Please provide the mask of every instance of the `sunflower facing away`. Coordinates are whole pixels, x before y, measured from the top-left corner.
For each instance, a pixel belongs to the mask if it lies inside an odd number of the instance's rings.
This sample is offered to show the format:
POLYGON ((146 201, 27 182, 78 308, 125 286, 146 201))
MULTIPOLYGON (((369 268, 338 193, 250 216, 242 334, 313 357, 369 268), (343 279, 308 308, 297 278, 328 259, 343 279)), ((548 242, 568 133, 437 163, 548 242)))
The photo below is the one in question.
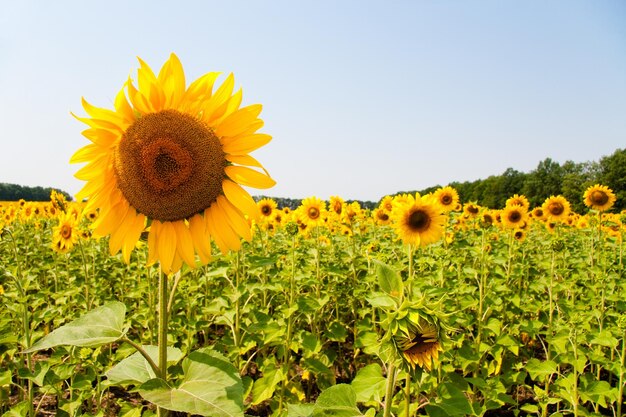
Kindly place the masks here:
POLYGON ((393 225, 398 236, 402 239, 405 244, 413 244, 417 246, 425 246, 435 242, 442 238, 445 230, 445 221, 446 217, 441 207, 433 198, 423 197, 416 193, 415 196, 408 194, 406 202, 401 203, 393 210, 393 225))
POLYGON ((143 230, 148 226, 149 265, 159 260, 163 272, 170 273, 178 271, 184 262, 194 268, 196 253, 204 264, 211 256, 210 239, 214 240, 222 252, 240 249, 240 237, 251 239, 251 231, 245 217, 257 219, 258 207, 241 185, 259 188, 269 188, 275 184, 259 162, 248 154, 272 140, 269 135, 256 133, 264 124, 258 117, 262 107, 258 104, 241 107, 242 91, 233 92, 234 79, 231 73, 215 91, 214 86, 219 73, 209 72, 187 86, 183 68, 177 56, 172 53, 157 75, 141 58, 137 86, 129 79, 115 99, 113 109, 96 108, 83 99, 83 108, 90 117, 76 118, 89 126, 82 134, 92 142, 74 154, 70 163, 88 163, 74 175, 87 182, 76 198, 87 199, 86 211, 100 209, 98 218, 93 225, 95 235, 103 236, 110 235, 109 248, 112 255, 121 250, 126 263, 143 230), (262 172, 249 167, 260 168, 262 172))
POLYGON ((433 363, 438 363, 439 352, 443 351, 438 335, 439 332, 437 326, 421 318, 418 322, 408 326, 406 333, 401 333, 395 338, 397 346, 406 362, 410 365, 413 370, 418 366, 430 371, 433 363))
POLYGON ((584 194, 584 204, 588 207, 600 211, 605 211, 611 208, 616 201, 616 197, 612 190, 607 187, 602 185, 596 184, 596 185, 588 187, 584 194))

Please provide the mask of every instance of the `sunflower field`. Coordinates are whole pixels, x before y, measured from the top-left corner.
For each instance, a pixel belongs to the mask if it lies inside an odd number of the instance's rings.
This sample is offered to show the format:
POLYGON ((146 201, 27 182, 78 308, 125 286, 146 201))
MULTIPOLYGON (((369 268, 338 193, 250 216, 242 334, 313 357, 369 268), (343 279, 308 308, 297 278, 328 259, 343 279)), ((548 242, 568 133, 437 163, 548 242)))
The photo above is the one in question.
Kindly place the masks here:
POLYGON ((0 207, 0 416, 233 416, 343 417, 476 416, 622 416, 626 366, 626 286, 623 255, 626 213, 615 211, 616 194, 603 184, 592 185, 580 197, 586 212, 575 213, 566 197, 555 194, 534 208, 524 195, 513 194, 499 211, 461 200, 456 189, 446 186, 427 194, 401 194, 384 197, 374 210, 334 195, 328 202, 312 195, 291 211, 268 197, 255 201, 245 188, 269 189, 275 182, 260 162, 248 154, 272 140, 262 129, 261 105, 241 106, 242 90, 235 91, 232 74, 217 87, 217 73, 208 73, 187 85, 181 63, 173 53, 157 74, 141 59, 137 86, 130 79, 114 100, 114 109, 98 108, 82 100, 87 117, 74 116, 88 127, 82 134, 91 142, 72 155, 71 162, 85 164, 75 175, 86 183, 74 203, 54 190, 48 202, 1 202, 0 207))

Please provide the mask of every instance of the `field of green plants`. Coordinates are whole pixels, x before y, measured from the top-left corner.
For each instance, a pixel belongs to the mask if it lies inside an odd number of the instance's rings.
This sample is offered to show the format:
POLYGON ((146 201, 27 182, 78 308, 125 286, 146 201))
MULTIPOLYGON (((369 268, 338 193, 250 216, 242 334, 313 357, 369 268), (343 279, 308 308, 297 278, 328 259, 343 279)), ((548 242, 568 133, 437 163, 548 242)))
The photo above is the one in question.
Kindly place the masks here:
MULTIPOLYGON (((59 219, 49 209, 50 203, 38 203, 35 215, 21 215, 27 205, 4 203, 0 256, 0 415, 148 416, 172 410, 171 415, 262 416, 405 416, 622 415, 626 349, 626 291, 622 216, 595 212, 560 222, 530 217, 521 229, 506 228, 483 209, 446 213, 445 236, 428 245, 406 245, 381 215, 343 203, 350 216, 335 216, 330 208, 323 223, 311 227, 297 222, 287 210, 273 209, 271 220, 252 224, 252 239, 238 251, 222 255, 215 246, 209 263, 164 276, 157 263, 148 267, 148 242, 141 238, 128 263, 109 253, 109 238, 90 238, 90 216, 75 202, 76 221, 70 231, 77 239, 68 250, 53 250, 59 219), (435 327, 438 350, 429 351, 417 367, 404 356, 401 331, 419 324, 424 317, 435 327), (145 358, 156 361, 161 307, 167 308, 167 370, 164 378, 145 358)), ((413 331, 409 343, 434 347, 413 331)))

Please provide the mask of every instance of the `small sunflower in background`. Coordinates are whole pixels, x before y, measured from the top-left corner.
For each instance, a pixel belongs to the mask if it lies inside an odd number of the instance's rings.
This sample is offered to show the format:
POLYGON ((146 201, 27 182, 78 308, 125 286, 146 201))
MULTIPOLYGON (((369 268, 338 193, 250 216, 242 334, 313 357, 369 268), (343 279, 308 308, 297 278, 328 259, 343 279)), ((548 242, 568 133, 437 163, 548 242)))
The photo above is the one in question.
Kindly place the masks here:
POLYGON ((277 208, 277 203, 272 199, 268 198, 264 198, 257 202, 258 210, 259 208, 260 217, 262 221, 269 221, 272 217, 274 213, 277 208))
POLYGON ((530 217, 531 217, 536 220, 545 220, 546 217, 544 212, 542 208, 540 207, 536 207, 529 213, 530 217))
POLYGON ((340 216, 342 213, 344 205, 344 201, 341 197, 337 196, 332 196, 330 197, 329 206, 329 211, 330 211, 340 216))
POLYGON ((519 206, 523 207, 527 212, 530 208, 530 204, 526 196, 522 195, 514 194, 513 196, 506 200, 505 206, 519 206))
POLYGON ((303 224, 304 224, 308 227, 312 227, 317 226, 324 224, 326 211, 325 202, 318 198, 313 196, 303 200, 300 207, 298 208, 299 214, 299 218, 303 224))
POLYGON ((601 211, 605 211, 611 208, 616 201, 616 197, 612 190, 608 187, 601 185, 598 184, 588 187, 584 193, 584 204, 588 207, 595 210, 601 211))
POLYGON ((70 212, 59 215, 59 224, 53 228, 52 247, 54 251, 64 254, 70 251, 76 243, 80 236, 80 232, 77 227, 76 220, 70 212))
POLYGON ((520 242, 522 242, 525 240, 526 236, 526 231, 522 229, 515 229, 513 235, 514 239, 520 242))
POLYGON ((393 226, 397 234, 404 243, 419 246, 425 246, 441 239, 444 234, 446 217, 440 205, 431 197, 422 197, 417 193, 414 195, 408 195, 405 202, 399 204, 394 208, 393 215, 393 226))
POLYGON ((504 227, 512 229, 519 228, 526 225, 529 217, 527 210, 523 207, 519 205, 513 205, 507 206, 501 211, 501 222, 504 227))
POLYGON ((445 212, 454 211, 457 206, 459 202, 459 196, 457 190, 450 186, 446 186, 438 189, 433 193, 433 196, 438 202, 445 212))
POLYGON ((374 210, 373 215, 375 222, 379 225, 385 225, 390 224, 391 221, 390 216, 390 212, 382 208, 378 208, 374 210))
POLYGON ((234 78, 231 73, 220 86, 214 89, 219 73, 210 71, 187 86, 182 65, 176 55, 171 54, 157 75, 141 58, 137 86, 130 79, 116 96, 113 109, 96 108, 83 99, 83 107, 89 117, 76 117, 89 127, 82 134, 92 142, 75 153, 70 163, 88 163, 74 175, 87 183, 77 195, 78 200, 87 199, 86 212, 99 209, 99 216, 93 225, 95 236, 110 236, 109 247, 111 255, 121 251, 126 262, 144 230, 148 226, 148 264, 159 262, 162 270, 168 274, 176 272, 185 264, 196 267, 195 253, 203 264, 211 258, 211 238, 223 253, 240 248, 242 238, 251 240, 251 230, 245 216, 256 220, 259 208, 243 187, 268 188, 275 184, 260 163, 248 154, 270 142, 271 136, 256 132, 264 125, 259 116, 262 106, 258 104, 241 107, 242 91, 234 91, 234 78))
POLYGON ((551 196, 546 199, 542 206, 543 211, 548 218, 552 220, 561 222, 566 220, 569 215, 571 210, 569 201, 564 197, 559 195, 557 196, 551 196))
POLYGON ((479 214, 480 210, 480 206, 474 202, 468 202, 463 205, 463 211, 469 218, 473 218, 477 216, 479 214))

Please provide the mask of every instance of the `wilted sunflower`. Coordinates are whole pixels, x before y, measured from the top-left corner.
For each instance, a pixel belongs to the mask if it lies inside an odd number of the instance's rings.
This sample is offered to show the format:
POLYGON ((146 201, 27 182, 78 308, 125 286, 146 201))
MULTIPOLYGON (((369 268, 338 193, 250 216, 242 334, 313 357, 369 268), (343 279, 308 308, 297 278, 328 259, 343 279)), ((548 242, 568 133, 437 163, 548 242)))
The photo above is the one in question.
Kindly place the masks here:
POLYGON ((299 212, 299 219, 306 225, 311 227, 320 225, 324 223, 324 219, 326 210, 325 206, 325 202, 318 198, 314 196, 303 200, 300 207, 298 208, 299 212))
POLYGON ((501 222, 504 227, 509 228, 519 228, 523 226, 527 223, 528 219, 528 214, 525 208, 521 206, 517 205, 512 205, 504 208, 501 212, 501 222))
POLYGON ((414 196, 408 194, 406 202, 395 207, 393 213, 393 226, 398 236, 402 239, 405 244, 412 244, 418 246, 425 246, 440 240, 443 236, 445 229, 445 221, 446 217, 441 207, 434 199, 422 197, 417 192, 414 196))
POLYGON ((527 198, 523 195, 514 194, 513 196, 506 200, 505 206, 519 206, 523 207, 527 212, 529 210, 530 204, 527 198))
POLYGON ((53 228, 52 245, 53 250, 60 253, 66 253, 71 250, 78 240, 80 233, 76 225, 76 221, 70 212, 60 215, 58 225, 53 228))
POLYGON ((433 197, 437 200, 446 213, 454 210, 459 202, 459 196, 457 190, 450 186, 446 186, 438 189, 434 192, 433 197))
POLYGON ((196 252, 203 263, 209 261, 211 237, 223 252, 240 248, 240 237, 251 239, 251 231, 244 215, 257 219, 258 210, 254 201, 241 185, 267 189, 276 183, 267 174, 248 167, 264 169, 261 164, 247 154, 271 141, 270 135, 256 133, 264 124, 258 117, 262 106, 258 104, 240 108, 242 90, 233 93, 234 81, 232 74, 214 92, 214 85, 219 73, 213 72, 205 74, 187 87, 182 65, 173 53, 157 74, 139 58, 138 87, 130 79, 115 98, 113 110, 97 108, 83 100, 83 107, 90 117, 76 118, 90 127, 82 133, 92 142, 75 153, 70 162, 88 164, 76 173, 76 177, 88 182, 78 194, 77 199, 89 198, 85 211, 99 209, 99 216, 93 226, 98 236, 111 235, 109 246, 112 255, 121 250, 126 262, 145 227, 149 225, 148 243, 150 264, 159 261, 163 271, 170 274, 179 270, 183 262, 194 267, 196 252))
POLYGON ((611 208, 616 201, 616 197, 612 190, 607 187, 602 185, 596 184, 596 185, 588 187, 584 193, 584 203, 586 206, 599 211, 605 211, 611 208))
POLYGON ((545 200, 542 206, 543 211, 548 218, 554 221, 562 221, 566 220, 569 215, 570 211, 570 202, 562 196, 560 195, 558 196, 551 196, 545 200))

